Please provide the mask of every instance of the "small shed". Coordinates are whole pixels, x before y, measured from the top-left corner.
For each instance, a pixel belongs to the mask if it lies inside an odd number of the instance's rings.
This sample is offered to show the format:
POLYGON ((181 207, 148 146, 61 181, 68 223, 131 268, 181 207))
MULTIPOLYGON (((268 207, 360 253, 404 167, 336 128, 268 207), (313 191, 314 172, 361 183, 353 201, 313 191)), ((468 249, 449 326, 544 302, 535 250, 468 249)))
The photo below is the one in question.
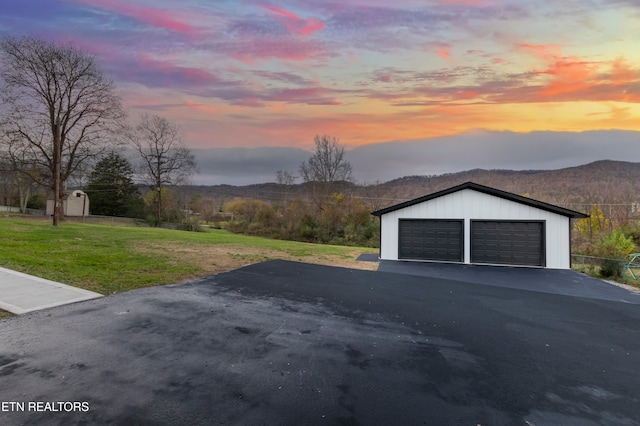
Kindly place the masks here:
MULTIPOLYGON (((63 214, 66 216, 79 216, 83 217, 89 215, 89 197, 83 190, 73 190, 67 197, 62 200, 63 206, 63 214)), ((53 215, 54 200, 50 197, 47 201, 46 208, 46 215, 53 215)))
POLYGON ((434 261, 479 264, 510 265, 567 269, 571 268, 571 219, 588 217, 588 215, 504 191, 470 182, 460 185, 373 212, 373 215, 380 217, 380 258, 387 260, 434 261))

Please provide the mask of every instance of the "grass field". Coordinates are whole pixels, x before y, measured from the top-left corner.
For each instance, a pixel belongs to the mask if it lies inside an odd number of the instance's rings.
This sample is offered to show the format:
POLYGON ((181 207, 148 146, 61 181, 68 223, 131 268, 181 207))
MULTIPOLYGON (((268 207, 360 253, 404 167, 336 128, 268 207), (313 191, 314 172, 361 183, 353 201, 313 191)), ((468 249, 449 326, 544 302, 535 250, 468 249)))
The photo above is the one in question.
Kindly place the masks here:
POLYGON ((277 240, 233 234, 222 230, 208 230, 204 232, 191 232, 127 226, 111 226, 76 223, 63 223, 55 229, 49 221, 0 216, 0 266, 93 291, 106 295, 143 287, 183 282, 192 279, 237 268, 249 264, 272 259, 282 259, 363 269, 375 269, 376 263, 359 262, 355 260, 359 254, 376 252, 375 249, 314 244, 277 240))

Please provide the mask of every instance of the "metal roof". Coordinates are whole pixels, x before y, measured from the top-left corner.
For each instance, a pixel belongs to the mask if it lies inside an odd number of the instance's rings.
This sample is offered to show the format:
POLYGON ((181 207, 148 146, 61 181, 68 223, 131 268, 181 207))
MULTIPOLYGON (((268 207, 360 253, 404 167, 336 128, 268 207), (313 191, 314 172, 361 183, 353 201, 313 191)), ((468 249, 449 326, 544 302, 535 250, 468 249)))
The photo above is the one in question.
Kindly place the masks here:
POLYGON ((558 214, 571 218, 587 218, 589 215, 536 200, 508 192, 489 187, 472 182, 468 182, 424 196, 372 212, 372 215, 378 216, 430 200, 446 195, 466 189, 470 189, 490 195, 558 214))

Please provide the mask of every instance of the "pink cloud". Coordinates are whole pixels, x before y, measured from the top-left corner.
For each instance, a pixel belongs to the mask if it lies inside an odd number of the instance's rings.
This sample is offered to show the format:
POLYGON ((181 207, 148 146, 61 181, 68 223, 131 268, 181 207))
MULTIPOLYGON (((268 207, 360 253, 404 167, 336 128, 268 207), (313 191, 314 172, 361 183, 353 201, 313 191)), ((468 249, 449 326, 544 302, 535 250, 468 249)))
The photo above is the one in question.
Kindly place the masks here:
POLYGON ((304 19, 293 13, 285 10, 269 6, 261 6, 264 8, 276 14, 285 27, 292 33, 300 35, 309 35, 316 31, 322 30, 324 28, 324 24, 320 21, 311 18, 307 19, 304 19))
POLYGON ((121 79, 125 81, 140 83, 148 87, 162 87, 185 88, 201 87, 208 86, 225 85, 225 82, 215 75, 201 69, 183 66, 167 61, 158 60, 147 55, 141 54, 134 58, 123 60, 119 68, 118 73, 121 79))
POLYGON ((189 100, 185 100, 187 101, 184 101, 184 105, 188 108, 192 108, 198 110, 207 114, 216 114, 220 112, 220 108, 218 106, 206 105, 202 103, 194 101, 189 100))
POLYGON ((126 16, 152 26, 167 29, 174 32, 193 35, 197 32, 195 27, 181 20, 174 19, 177 14, 154 8, 138 6, 130 3, 126 3, 115 0, 71 0, 76 2, 93 6, 111 12, 126 16))

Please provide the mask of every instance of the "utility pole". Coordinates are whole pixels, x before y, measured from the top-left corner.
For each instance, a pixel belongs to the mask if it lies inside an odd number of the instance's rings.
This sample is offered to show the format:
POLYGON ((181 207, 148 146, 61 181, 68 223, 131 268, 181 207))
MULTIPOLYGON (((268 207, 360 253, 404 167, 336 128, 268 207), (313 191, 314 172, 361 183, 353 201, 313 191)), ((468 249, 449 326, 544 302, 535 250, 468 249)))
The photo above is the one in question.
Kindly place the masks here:
POLYGON ((61 130, 60 121, 58 117, 54 126, 54 136, 53 140, 54 150, 54 191, 53 220, 53 226, 58 226, 60 210, 60 188, 61 184, 60 180, 61 168, 61 136, 60 134, 61 130))

